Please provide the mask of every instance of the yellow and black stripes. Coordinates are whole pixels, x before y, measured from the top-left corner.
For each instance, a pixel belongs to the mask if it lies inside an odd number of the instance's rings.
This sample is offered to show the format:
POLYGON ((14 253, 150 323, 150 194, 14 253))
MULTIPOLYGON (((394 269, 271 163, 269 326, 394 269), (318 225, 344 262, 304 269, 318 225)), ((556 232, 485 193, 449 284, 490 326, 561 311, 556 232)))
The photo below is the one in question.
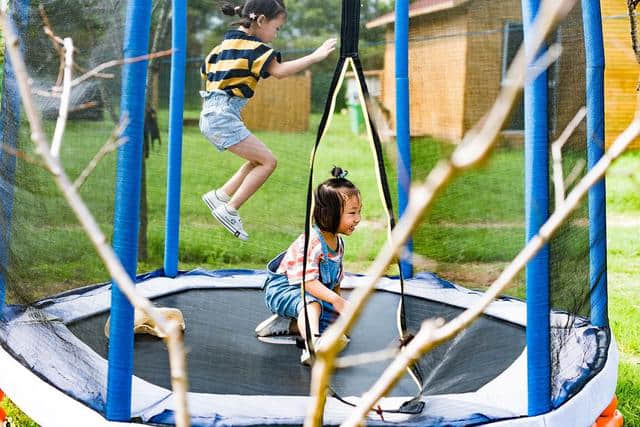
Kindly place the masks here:
POLYGON ((239 30, 233 30, 226 33, 222 42, 209 53, 201 67, 201 74, 205 84, 205 91, 223 90, 232 96, 247 98, 252 98, 259 79, 269 77, 268 67, 272 60, 282 61, 280 54, 254 36, 249 35, 239 30))

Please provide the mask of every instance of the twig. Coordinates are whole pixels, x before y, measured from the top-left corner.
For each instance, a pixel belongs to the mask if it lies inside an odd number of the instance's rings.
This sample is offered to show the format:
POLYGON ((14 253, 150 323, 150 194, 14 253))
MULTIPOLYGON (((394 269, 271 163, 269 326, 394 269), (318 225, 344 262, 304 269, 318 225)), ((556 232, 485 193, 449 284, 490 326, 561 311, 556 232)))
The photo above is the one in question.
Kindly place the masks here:
POLYGON ((64 38, 64 66, 63 89, 60 103, 58 116, 51 147, 51 156, 58 158, 65 129, 69 106, 71 90, 72 69, 73 59, 73 42, 71 38, 64 38))
POLYGON ((529 33, 527 49, 521 48, 508 71, 506 83, 502 88, 493 106, 485 118, 468 133, 452 155, 450 161, 442 161, 436 165, 422 185, 412 187, 408 207, 393 231, 391 238, 384 247, 368 271, 366 282, 352 293, 349 307, 325 333, 327 337, 319 346, 316 354, 317 358, 312 371, 311 395, 312 399, 305 422, 305 427, 320 426, 330 377, 338 350, 338 341, 341 335, 349 331, 362 311, 365 303, 373 291, 374 286, 422 218, 437 194, 443 190, 451 179, 465 169, 471 168, 485 159, 495 143, 498 134, 509 114, 518 94, 524 83, 527 76, 527 64, 532 63, 544 40, 556 23, 572 9, 575 0, 566 1, 544 0, 529 33))
MULTIPOLYGON (((44 6, 42 3, 39 7, 39 11, 43 24, 43 31, 51 40, 53 46, 60 58, 59 65, 59 72, 54 89, 55 90, 60 86, 63 76, 64 55, 61 47, 64 43, 62 38, 56 35, 46 13, 44 6)), ((85 69, 74 62, 73 67, 81 73, 86 73, 85 69)), ((111 78, 114 76, 105 74, 98 76, 104 78, 111 78)), ((77 49, 74 46, 74 53, 79 53, 77 49)))
POLYGON ((391 389, 404 374, 407 367, 412 364, 421 356, 441 343, 451 339, 477 319, 491 303, 496 298, 506 289, 516 276, 548 241, 578 205, 594 184, 602 178, 610 165, 640 133, 640 118, 637 114, 631 124, 616 140, 611 147, 576 186, 563 204, 559 206, 540 229, 537 235, 533 237, 487 290, 478 301, 455 318, 441 327, 431 320, 424 322, 414 339, 402 349, 400 354, 388 367, 373 386, 362 398, 356 408, 342 425, 344 427, 356 427, 377 401, 391 389))
POLYGON ((123 131, 128 125, 128 117, 124 116, 121 123, 112 133, 107 141, 96 154, 92 159, 87 166, 76 179, 72 185, 77 192, 102 159, 104 157, 111 152, 128 142, 126 138, 119 138, 123 131))
POLYGON ((36 153, 41 156, 54 181, 67 201, 105 265, 114 282, 133 305, 144 312, 153 319, 164 334, 168 335, 167 342, 171 364, 172 385, 177 403, 176 424, 180 426, 190 426, 186 399, 187 387, 187 378, 185 366, 185 357, 181 326, 174 320, 166 320, 149 300, 138 293, 133 282, 119 260, 93 216, 67 176, 58 158, 51 155, 41 119, 31 95, 26 67, 18 46, 19 41, 6 14, 2 13, 0 17, 0 25, 7 42, 6 47, 13 65, 25 113, 29 121, 31 129, 31 138, 36 147, 36 153))
POLYGON ((569 174, 565 180, 564 187, 565 192, 579 177, 586 165, 586 161, 583 159, 578 159, 572 170, 569 174))
POLYGON ((553 179, 555 191, 555 204, 556 208, 563 203, 565 195, 565 191, 564 176, 562 162, 562 148, 586 115, 586 107, 581 107, 556 141, 552 143, 551 148, 553 163, 553 179))
MULTIPOLYGON (((155 13, 157 8, 161 8, 155 29, 151 47, 152 52, 156 51, 159 43, 162 37, 162 31, 165 26, 167 26, 169 17, 167 11, 169 7, 168 0, 163 0, 156 3, 153 8, 152 15, 155 13)), ((147 91, 146 110, 149 110, 149 106, 158 107, 153 104, 152 100, 154 97, 153 84, 153 77, 155 65, 155 60, 150 60, 148 64, 147 77, 147 91)))
POLYGON ((83 81, 96 76, 103 70, 109 68, 120 65, 133 63, 147 60, 165 56, 168 56, 172 54, 174 49, 166 50, 136 57, 129 58, 118 60, 114 60, 103 63, 88 72, 77 78, 72 82, 72 86, 77 85, 83 81))
POLYGON ((17 149, 9 145, 0 142, 0 150, 1 150, 9 154, 27 162, 31 164, 39 166, 45 169, 47 169, 45 164, 37 158, 32 156, 25 152, 17 149))
POLYGON ((637 16, 636 9, 639 2, 638 0, 627 0, 628 11, 630 20, 630 32, 632 43, 633 50, 635 54, 637 63, 640 63, 640 44, 638 43, 637 24, 637 16))
POLYGON ((346 368, 366 364, 384 361, 393 358, 398 355, 399 349, 395 347, 393 348, 389 348, 378 351, 345 356, 338 358, 335 364, 336 368, 346 368))

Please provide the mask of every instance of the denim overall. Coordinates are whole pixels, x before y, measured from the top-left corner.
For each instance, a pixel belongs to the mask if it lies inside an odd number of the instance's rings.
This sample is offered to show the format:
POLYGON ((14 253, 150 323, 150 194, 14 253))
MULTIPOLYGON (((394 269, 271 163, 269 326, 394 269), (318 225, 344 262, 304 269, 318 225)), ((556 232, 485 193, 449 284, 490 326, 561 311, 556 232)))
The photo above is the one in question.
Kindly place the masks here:
MULTIPOLYGON (((286 274, 276 272, 286 252, 285 250, 267 264, 268 276, 264 285, 266 306, 273 312, 281 316, 297 319, 303 305, 302 294, 300 285, 290 285, 286 274)), ((321 243, 323 256, 319 264, 320 281, 328 288, 333 290, 338 283, 342 268, 342 263, 328 259, 328 253, 334 253, 328 246, 318 228, 312 227, 319 237, 321 243)), ((306 303, 317 302, 321 304, 321 313, 319 329, 321 333, 337 318, 338 314, 330 303, 320 300, 306 291, 306 303)), ((339 245, 344 244, 339 237, 339 245)))

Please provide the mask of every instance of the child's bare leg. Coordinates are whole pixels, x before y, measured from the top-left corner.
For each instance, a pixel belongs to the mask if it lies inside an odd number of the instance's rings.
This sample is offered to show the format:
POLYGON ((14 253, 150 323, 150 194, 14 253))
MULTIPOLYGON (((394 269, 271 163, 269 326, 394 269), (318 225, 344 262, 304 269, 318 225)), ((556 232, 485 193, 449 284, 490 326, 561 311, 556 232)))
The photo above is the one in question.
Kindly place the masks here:
POLYGON ((243 164, 229 180, 220 188, 225 194, 229 196, 233 196, 240 186, 248 174, 252 170, 259 164, 251 161, 247 161, 247 162, 243 164))
POLYGON ((277 164, 277 160, 270 150, 257 138, 251 134, 249 137, 237 144, 229 148, 229 151, 247 160, 252 163, 256 164, 247 174, 233 195, 227 206, 237 209, 257 191, 276 168, 277 164))
MULTIPOLYGON (((319 324, 321 313, 321 309, 320 304, 316 302, 311 303, 307 304, 307 311, 309 318, 309 324, 312 335, 315 336, 319 335, 319 324)), ((306 339, 305 314, 305 310, 303 309, 298 316, 297 323, 299 331, 302 337, 306 339)))

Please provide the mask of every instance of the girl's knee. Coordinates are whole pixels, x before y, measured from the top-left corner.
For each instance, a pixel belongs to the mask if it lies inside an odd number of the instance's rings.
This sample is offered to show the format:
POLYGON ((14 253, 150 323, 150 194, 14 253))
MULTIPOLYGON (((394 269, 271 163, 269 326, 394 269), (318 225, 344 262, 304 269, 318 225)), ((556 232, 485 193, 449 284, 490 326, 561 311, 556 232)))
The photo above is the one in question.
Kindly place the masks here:
POLYGON ((275 170, 277 166, 277 158, 272 154, 266 158, 265 161, 264 166, 271 172, 275 170))

